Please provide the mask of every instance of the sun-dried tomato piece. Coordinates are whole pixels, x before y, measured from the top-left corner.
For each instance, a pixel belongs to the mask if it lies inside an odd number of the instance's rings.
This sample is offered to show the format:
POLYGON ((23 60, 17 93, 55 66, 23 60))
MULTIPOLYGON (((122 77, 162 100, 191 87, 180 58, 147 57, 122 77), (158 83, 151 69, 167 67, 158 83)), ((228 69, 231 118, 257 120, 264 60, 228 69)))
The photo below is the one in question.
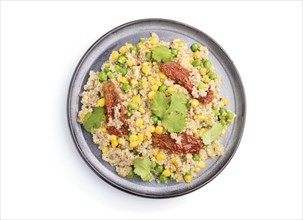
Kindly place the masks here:
POLYGON ((155 134, 155 132, 152 136, 152 144, 157 147, 165 149, 169 151, 177 154, 198 153, 203 145, 201 140, 197 139, 192 136, 185 133, 181 133, 177 135, 181 137, 181 145, 177 144, 174 139, 171 138, 169 134, 155 134))
MULTIPOLYGON (((169 78, 182 86, 190 93, 192 92, 193 85, 191 83, 189 77, 190 77, 190 73, 187 69, 183 67, 179 64, 173 61, 163 63, 160 67, 160 71, 162 72, 169 78)), ((214 99, 214 95, 212 91, 209 88, 205 97, 201 97, 201 95, 198 99, 199 101, 205 104, 209 103, 214 99)))
MULTIPOLYGON (((107 116, 107 121, 111 120, 110 119, 114 120, 115 118, 114 111, 114 107, 118 105, 121 101, 119 94, 113 82, 109 81, 103 86, 103 90, 106 103, 105 108, 106 106, 107 116)), ((118 129, 113 126, 109 126, 107 129, 109 133, 109 134, 113 134, 118 136, 125 135, 127 134, 129 126, 126 120, 125 115, 125 109, 123 105, 121 103, 120 114, 120 119, 122 123, 122 128, 118 129)))

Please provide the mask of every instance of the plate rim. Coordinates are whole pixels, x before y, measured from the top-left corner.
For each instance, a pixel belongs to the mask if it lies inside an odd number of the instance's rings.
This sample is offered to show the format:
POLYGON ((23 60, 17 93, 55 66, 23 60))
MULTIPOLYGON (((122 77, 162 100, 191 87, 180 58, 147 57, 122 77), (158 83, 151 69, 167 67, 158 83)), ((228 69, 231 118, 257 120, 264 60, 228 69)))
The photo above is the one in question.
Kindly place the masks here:
POLYGON ((246 96, 242 79, 233 61, 223 48, 212 38, 208 35, 199 29, 185 23, 178 21, 169 19, 161 18, 146 18, 144 19, 139 19, 127 22, 116 27, 107 32, 96 40, 86 51, 77 64, 70 81, 69 87, 68 88, 67 101, 66 105, 67 109, 67 120, 69 129, 72 136, 73 141, 78 151, 82 158, 90 168, 92 170, 104 181, 114 187, 127 193, 145 198, 160 199, 172 198, 182 196, 197 190, 201 188, 206 185, 218 176, 225 168, 229 164, 231 160, 234 156, 240 144, 245 129, 246 117, 246 96), (79 70, 82 64, 90 53, 102 40, 107 38, 111 34, 121 29, 138 23, 147 22, 165 22, 183 26, 194 30, 199 34, 203 35, 215 44, 223 53, 233 68, 235 73, 238 78, 239 82, 243 96, 242 104, 243 114, 241 115, 242 119, 242 127, 237 135, 238 139, 231 154, 227 159, 225 163, 221 164, 217 172, 212 175, 201 184, 181 192, 170 194, 159 195, 147 193, 143 193, 130 190, 126 188, 122 185, 117 184, 111 180, 107 178, 99 172, 97 170, 87 157, 85 156, 81 147, 76 137, 71 117, 71 103, 72 89, 79 70))

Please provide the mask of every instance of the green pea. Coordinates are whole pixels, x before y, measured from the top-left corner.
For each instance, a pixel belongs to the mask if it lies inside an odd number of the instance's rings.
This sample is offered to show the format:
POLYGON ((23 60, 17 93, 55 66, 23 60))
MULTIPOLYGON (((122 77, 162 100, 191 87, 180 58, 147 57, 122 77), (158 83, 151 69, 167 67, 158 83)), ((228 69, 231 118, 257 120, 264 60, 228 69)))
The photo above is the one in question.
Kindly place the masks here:
POLYGON ((171 52, 173 56, 177 56, 178 54, 178 49, 177 48, 173 48, 172 47, 171 52))
POLYGON ((127 174, 127 178, 133 178, 134 176, 134 171, 132 170, 127 174))
POLYGON ((153 117, 152 115, 152 121, 155 126, 158 122, 158 117, 154 115, 153 117))
POLYGON ((197 154, 193 154, 192 158, 193 158, 194 161, 199 161, 200 160, 200 156, 197 154))
POLYGON ((130 131, 129 130, 127 134, 128 136, 132 135, 132 132, 130 131))
POLYGON ((110 69, 109 67, 105 67, 104 69, 105 73, 107 73, 111 70, 110 69))
POLYGON ((222 123, 220 124, 224 126, 225 124, 226 126, 226 121, 223 119, 222 119, 218 122, 222 123))
POLYGON ((194 60, 192 65, 195 67, 200 66, 202 65, 200 64, 202 64, 200 60, 194 60))
POLYGON ((128 111, 127 110, 126 115, 129 119, 132 115, 132 113, 128 111))
POLYGON ((222 115, 226 113, 226 109, 224 108, 220 108, 219 111, 220 114, 222 115))
POLYGON ((127 74, 127 70, 128 69, 124 68, 121 67, 119 72, 123 75, 121 76, 125 76, 127 74))
POLYGON ((121 67, 120 66, 116 64, 114 67, 114 68, 116 71, 120 71, 121 67))
POLYGON ((199 89, 202 89, 206 87, 206 85, 202 82, 200 82, 198 86, 199 89))
POLYGON ((107 80, 107 76, 105 72, 104 73, 103 71, 99 73, 98 76, 98 77, 100 81, 104 81, 107 80))
POLYGON ((190 171, 188 171, 184 174, 187 175, 191 175, 190 171))
POLYGON ((160 182, 165 183, 167 182, 167 177, 166 177, 162 175, 159 177, 160 182))
POLYGON ((137 108, 137 104, 133 102, 131 102, 128 104, 128 108, 131 110, 136 110, 137 108))
POLYGON ((226 118, 229 120, 232 120, 234 116, 235 115, 231 112, 227 112, 226 118))
POLYGON ((122 64, 125 64, 127 60, 128 59, 124 56, 119 56, 118 58, 118 62, 122 64))
POLYGON ((138 87, 141 87, 142 85, 142 80, 139 80, 137 84, 138 87))
POLYGON ((130 51, 131 53, 136 52, 138 51, 136 50, 138 50, 136 46, 132 46, 131 48, 130 46, 130 51))
POLYGON ((154 169, 157 165, 156 163, 152 161, 151 167, 154 169))
POLYGON ((212 65, 211 61, 209 60, 205 60, 207 61, 204 61, 203 65, 206 69, 210 69, 212 65))
POLYGON ((209 78, 213 80, 217 78, 217 74, 213 73, 212 72, 209 76, 209 78))
POLYGON ((115 78, 116 76, 114 73, 110 72, 108 74, 108 78, 111 79, 115 78))
POLYGON ((191 48, 193 52, 197 51, 199 48, 199 44, 195 43, 191 45, 191 48))
POLYGON ((144 38, 140 38, 139 42, 142 43, 146 40, 144 38))
POLYGON ((158 90, 162 92, 164 92, 165 91, 167 87, 165 85, 161 85, 158 90))
POLYGON ((146 51, 145 56, 147 59, 151 59, 152 55, 152 53, 151 52, 147 52, 146 51))
POLYGON ((129 83, 123 83, 122 88, 125 92, 126 92, 131 89, 131 85, 130 87, 129 83))
POLYGON ((154 169, 158 174, 161 174, 162 173, 164 168, 163 167, 162 165, 156 165, 154 169))

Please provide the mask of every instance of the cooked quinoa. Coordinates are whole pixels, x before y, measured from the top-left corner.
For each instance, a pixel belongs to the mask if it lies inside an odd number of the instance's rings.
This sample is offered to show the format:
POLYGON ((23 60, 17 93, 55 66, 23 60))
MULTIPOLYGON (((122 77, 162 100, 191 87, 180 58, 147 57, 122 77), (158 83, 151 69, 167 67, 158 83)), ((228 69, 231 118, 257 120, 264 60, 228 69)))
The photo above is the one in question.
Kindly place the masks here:
MULTIPOLYGON (((135 174, 140 176, 143 181, 167 182, 169 178, 178 182, 183 180, 188 183, 206 166, 204 160, 223 155, 224 147, 220 141, 219 137, 224 135, 228 127, 233 121, 235 116, 230 110, 226 109, 228 102, 220 93, 221 78, 208 58, 208 49, 196 43, 189 47, 179 39, 173 39, 172 43, 160 39, 154 32, 149 38, 141 38, 136 46, 126 43, 120 47, 118 51, 113 51, 107 61, 102 64, 100 72, 90 71, 88 80, 84 87, 84 91, 80 94, 82 106, 78 114, 78 122, 84 125, 85 129, 91 133, 94 141, 102 152, 102 159, 114 166, 118 174, 125 177, 132 178, 135 174), (181 133, 196 139, 201 145, 196 153, 182 153, 171 150, 166 146, 154 146, 153 137, 166 134, 178 146, 184 144, 181 133), (161 96, 168 100, 166 105, 172 105, 172 96, 181 97, 186 102, 182 108, 183 113, 177 111, 175 116, 181 120, 176 122, 166 120, 156 112, 156 102, 161 96), (189 79, 191 91, 159 69, 168 61, 176 63, 189 71, 189 79), (108 117, 106 110, 110 101, 105 98, 104 85, 110 81, 113 83, 120 97, 119 103, 112 107, 113 117, 108 117), (113 126, 116 130, 123 129, 124 125, 121 120, 123 109, 125 110, 125 119, 128 125, 126 134, 120 135, 110 134, 108 128, 113 126), (213 96, 210 103, 203 103, 203 99, 208 95, 210 90, 213 96), (216 132, 221 132, 214 138, 216 132)), ((173 113, 164 113, 168 115, 173 113)))

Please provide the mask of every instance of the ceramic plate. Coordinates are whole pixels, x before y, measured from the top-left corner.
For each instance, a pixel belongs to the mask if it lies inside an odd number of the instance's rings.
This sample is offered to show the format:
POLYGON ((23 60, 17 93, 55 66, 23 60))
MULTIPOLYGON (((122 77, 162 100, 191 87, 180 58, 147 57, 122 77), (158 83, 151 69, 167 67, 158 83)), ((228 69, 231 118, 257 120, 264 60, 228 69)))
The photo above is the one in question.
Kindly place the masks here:
POLYGON ((229 162, 235 153, 238 146, 244 129, 246 107, 244 89, 238 72, 232 61, 224 50, 211 38, 200 30, 185 24, 171 20, 159 19, 145 19, 130 22, 122 25, 110 31, 96 41, 83 56, 75 70, 74 74, 72 78, 68 95, 67 111, 70 130, 76 146, 83 158, 92 169, 105 181, 113 186, 130 193, 141 196, 153 198, 165 198, 178 196, 186 194, 198 189, 208 183, 218 175, 225 167, 229 162), (154 32, 158 34, 160 39, 170 41, 174 38, 180 38, 189 45, 195 42, 197 42, 205 46, 209 49, 209 58, 222 78, 221 91, 222 95, 229 100, 228 108, 237 114, 235 121, 228 129, 225 136, 220 139, 225 147, 225 154, 214 159, 206 160, 207 167, 200 172, 193 178, 191 183, 170 181, 166 184, 159 184, 154 181, 150 182, 143 182, 137 177, 130 179, 119 176, 111 165, 101 159, 101 153, 96 144, 93 143, 91 134, 86 132, 83 128, 77 121, 77 114, 81 106, 79 94, 83 91, 83 85, 87 82, 90 70, 99 71, 101 66, 108 58, 112 50, 116 50, 126 42, 136 44, 141 37, 150 37, 150 32, 154 32))

